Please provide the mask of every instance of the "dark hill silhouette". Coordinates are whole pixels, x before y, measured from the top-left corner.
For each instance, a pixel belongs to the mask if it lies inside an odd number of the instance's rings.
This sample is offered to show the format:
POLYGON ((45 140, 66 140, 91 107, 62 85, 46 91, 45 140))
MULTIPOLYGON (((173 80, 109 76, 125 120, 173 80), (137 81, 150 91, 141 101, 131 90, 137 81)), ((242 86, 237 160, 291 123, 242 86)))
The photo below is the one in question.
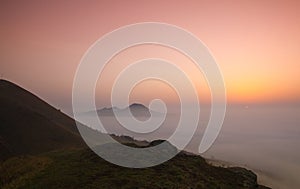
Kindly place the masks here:
MULTIPOLYGON (((54 150, 87 147, 85 143, 80 135, 76 125, 75 120, 65 114, 44 101, 35 95, 11 82, 4 80, 0 80, 0 144, 0 160, 3 160, 13 156, 28 154, 33 155, 54 150)), ((101 144, 107 140, 107 135, 99 132, 77 122, 82 130, 89 133, 91 143, 101 144)), ((146 142, 141 142, 130 139, 124 139, 124 137, 114 135, 113 138, 122 143, 134 143, 143 144, 146 142)), ((106 111, 110 111, 109 107, 106 111)))
POLYGON ((132 109, 141 109, 148 110, 148 108, 142 104, 138 103, 134 103, 130 105, 129 108, 132 109))
MULTIPOLYGON (((100 109, 97 110, 97 114, 100 116, 115 116, 115 113, 113 112, 117 112, 119 116, 131 116, 129 113, 130 110, 131 114, 137 118, 142 118, 141 120, 143 120, 144 119, 141 117, 148 118, 152 115, 155 116, 161 116, 165 114, 155 111, 149 109, 149 108, 142 104, 138 103, 134 103, 125 108, 111 107, 107 107, 100 109)), ((86 115, 92 115, 91 113, 94 111, 90 111, 83 114, 86 115)))
POLYGON ((151 111, 145 106, 142 104, 134 103, 129 106, 125 108, 122 109, 117 107, 111 107, 107 108, 107 107, 97 110, 98 115, 101 116, 114 116, 114 111, 119 113, 120 116, 130 116, 130 114, 127 114, 128 110, 132 113, 133 116, 138 117, 150 117, 151 113, 150 112, 154 113, 151 111))
POLYGON ((20 154, 35 154, 63 148, 78 147, 85 146, 76 128, 75 121, 60 111, 50 105, 31 93, 8 81, 4 80, 0 80, 0 139, 0 147, 1 151, 0 158, 1 159, 20 154))

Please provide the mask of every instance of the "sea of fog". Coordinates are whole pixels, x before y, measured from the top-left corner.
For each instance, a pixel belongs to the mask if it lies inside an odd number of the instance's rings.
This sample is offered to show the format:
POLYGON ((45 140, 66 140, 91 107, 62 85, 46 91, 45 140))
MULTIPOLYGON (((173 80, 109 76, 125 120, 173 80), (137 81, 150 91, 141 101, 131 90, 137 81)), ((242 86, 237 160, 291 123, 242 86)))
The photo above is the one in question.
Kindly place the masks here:
MULTIPOLYGON (((210 149, 201 155, 206 158, 210 159, 219 160, 235 165, 242 166, 252 170, 259 175, 258 180, 260 184, 264 184, 275 189, 295 189, 300 188, 300 106, 248 106, 244 107, 240 106, 227 107, 225 119, 221 130, 218 137, 210 149)), ((121 135, 128 135, 140 140, 167 139, 176 129, 179 119, 179 114, 174 112, 167 115, 163 124, 156 130, 150 133, 142 134, 130 131, 122 127, 113 116, 106 116, 100 117, 102 123, 108 133, 113 133, 121 135)), ((198 147, 205 129, 207 125, 210 113, 210 108, 202 108, 198 128, 189 144, 187 145, 186 150, 191 152, 198 153, 198 147)))

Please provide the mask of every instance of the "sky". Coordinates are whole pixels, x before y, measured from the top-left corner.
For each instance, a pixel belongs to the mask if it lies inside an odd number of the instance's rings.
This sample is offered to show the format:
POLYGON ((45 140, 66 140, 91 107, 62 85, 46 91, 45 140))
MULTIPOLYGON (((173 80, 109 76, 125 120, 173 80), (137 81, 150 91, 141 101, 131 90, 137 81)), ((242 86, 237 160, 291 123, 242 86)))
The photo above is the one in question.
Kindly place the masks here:
MULTIPOLYGON (((109 32, 123 26, 140 22, 161 22, 175 25, 189 31, 198 37, 211 51, 222 72, 226 88, 228 103, 248 104, 255 103, 268 103, 291 104, 300 102, 300 79, 299 75, 300 61, 300 1, 167 1, 43 1, 0 1, 0 71, 1 77, 17 83, 40 97, 56 107, 68 112, 71 108, 72 86, 76 70, 82 57, 89 47, 98 39, 109 32)), ((165 56, 172 59, 189 73, 203 99, 209 99, 209 91, 200 73, 194 70, 187 58, 169 49, 158 47, 151 49, 148 45, 131 48, 114 58, 103 77, 105 85, 101 85, 101 79, 99 80, 96 93, 96 99, 100 99, 98 104, 103 106, 109 97, 109 85, 115 75, 127 62, 152 55, 160 57, 165 56)), ((143 102, 158 96, 169 101, 179 100, 175 92, 168 85, 151 81, 147 81, 137 87, 132 93, 132 99, 143 102), (153 92, 153 87, 159 89, 153 92)))

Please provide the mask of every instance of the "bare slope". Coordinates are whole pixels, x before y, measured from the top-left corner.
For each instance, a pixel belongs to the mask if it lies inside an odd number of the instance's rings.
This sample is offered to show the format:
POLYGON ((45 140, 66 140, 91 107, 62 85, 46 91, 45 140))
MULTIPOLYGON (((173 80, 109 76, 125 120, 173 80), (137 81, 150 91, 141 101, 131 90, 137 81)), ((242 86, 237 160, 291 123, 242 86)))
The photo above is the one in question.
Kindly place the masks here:
POLYGON ((42 100, 33 94, 8 81, 0 80, 0 151, 1 149, 0 159, 4 159, 13 155, 24 154, 35 154, 50 151, 56 149, 75 147, 83 146, 84 144, 77 130, 74 120, 69 117, 42 100))

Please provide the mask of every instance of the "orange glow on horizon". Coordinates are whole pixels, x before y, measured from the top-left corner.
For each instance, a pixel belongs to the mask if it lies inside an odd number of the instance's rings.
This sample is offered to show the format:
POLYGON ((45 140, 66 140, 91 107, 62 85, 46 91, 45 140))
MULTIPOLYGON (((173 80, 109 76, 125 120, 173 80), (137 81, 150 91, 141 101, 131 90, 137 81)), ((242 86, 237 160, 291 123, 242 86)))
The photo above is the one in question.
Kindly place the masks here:
MULTIPOLYGON (((71 108, 72 83, 76 70, 82 56, 92 43, 105 34, 122 26, 139 22, 163 22, 179 26, 191 32, 204 42, 211 51, 223 74, 226 86, 228 103, 242 103, 287 102, 296 103, 300 102, 300 79, 299 74, 300 50, 300 1, 281 2, 267 1, 243 1, 239 2, 227 1, 222 2, 204 1, 178 1, 174 2, 169 0, 161 2, 152 1, 144 2, 139 1, 121 2, 102 1, 96 2, 77 1, 73 2, 55 2, 44 3, 29 0, 25 2, 0 2, 1 24, 0 69, 5 78, 17 83, 45 99, 52 104, 58 107, 71 108)), ((125 64, 140 57, 166 57, 185 70, 192 79, 202 100, 209 101, 210 97, 209 89, 202 75, 187 58, 170 49, 155 49, 149 50, 149 47, 139 47, 138 52, 130 54, 130 49, 126 50, 127 55, 121 55, 113 60, 121 66, 108 66, 108 75, 103 75, 109 82, 100 87, 105 94, 98 94, 100 98, 108 99, 110 81, 125 64)), ((136 90, 133 95, 140 100, 152 97, 151 90, 141 92, 142 84, 136 90), (149 94, 143 98, 137 94, 149 94)), ((160 95, 165 96, 172 92, 166 88, 160 95)), ((177 99, 172 97, 172 101, 177 99)))

